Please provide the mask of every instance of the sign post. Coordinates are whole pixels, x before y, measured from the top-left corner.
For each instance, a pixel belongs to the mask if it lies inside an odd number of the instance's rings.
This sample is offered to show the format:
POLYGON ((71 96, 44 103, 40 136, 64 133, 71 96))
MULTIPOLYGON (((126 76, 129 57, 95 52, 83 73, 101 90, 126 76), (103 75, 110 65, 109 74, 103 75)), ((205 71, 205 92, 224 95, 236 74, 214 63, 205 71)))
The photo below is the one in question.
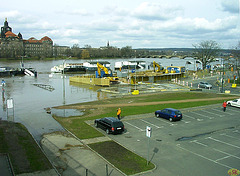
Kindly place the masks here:
POLYGON ((152 128, 149 126, 147 126, 146 129, 146 135, 148 138, 148 148, 147 161, 147 166, 149 163, 149 153, 150 143, 150 139, 152 132, 152 128))
POLYGON ((13 110, 13 122, 14 120, 14 102, 12 98, 8 99, 7 100, 7 119, 8 117, 8 110, 11 109, 13 110))

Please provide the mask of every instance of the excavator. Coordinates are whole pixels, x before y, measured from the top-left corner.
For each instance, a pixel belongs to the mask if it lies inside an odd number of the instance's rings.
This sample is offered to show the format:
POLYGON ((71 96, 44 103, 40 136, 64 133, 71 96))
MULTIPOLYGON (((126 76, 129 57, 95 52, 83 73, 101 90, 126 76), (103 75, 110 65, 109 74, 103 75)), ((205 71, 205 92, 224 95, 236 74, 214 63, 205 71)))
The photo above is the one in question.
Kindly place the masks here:
POLYGON ((159 64, 154 61, 153 60, 153 64, 154 72, 162 72, 164 73, 167 71, 163 68, 165 67, 160 66, 159 64), (159 68, 155 71, 155 67, 157 67, 159 68))
POLYGON ((97 63, 98 72, 97 70, 98 75, 95 77, 102 78, 106 78, 110 80, 110 83, 115 84, 119 83, 119 79, 118 77, 114 77, 111 70, 109 70, 101 64, 99 63, 97 63))

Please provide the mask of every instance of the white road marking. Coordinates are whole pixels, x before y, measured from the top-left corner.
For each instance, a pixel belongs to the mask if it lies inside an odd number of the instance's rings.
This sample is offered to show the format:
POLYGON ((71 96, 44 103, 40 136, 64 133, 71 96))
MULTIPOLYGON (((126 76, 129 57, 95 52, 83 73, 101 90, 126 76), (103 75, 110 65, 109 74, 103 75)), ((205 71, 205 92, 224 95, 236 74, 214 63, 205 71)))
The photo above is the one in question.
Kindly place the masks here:
POLYGON ((205 144, 201 143, 196 140, 192 141, 189 142, 191 143, 195 143, 201 145, 205 147, 209 147, 205 144))
POLYGON ((191 112, 192 113, 205 118, 212 119, 215 117, 209 117, 205 115, 199 114, 201 113, 191 112))
POLYGON ((228 156, 223 157, 216 160, 215 159, 216 162, 227 158, 232 157, 228 155, 228 156))
POLYGON ((158 118, 156 118, 156 119, 165 123, 170 124, 170 126, 173 126, 178 124, 174 124, 169 122, 165 119, 165 120, 158 118))
POLYGON ((240 157, 236 156, 226 152, 222 151, 218 149, 213 148, 213 150, 217 151, 221 153, 225 154, 238 159, 240 160, 240 157))
POLYGON ((215 113, 210 112, 205 110, 200 110, 202 111, 210 114, 215 115, 222 117, 225 115, 219 115, 215 113))
POLYGON ((240 140, 239 138, 228 135, 225 133, 221 134, 220 135, 224 136, 238 140, 240 140))
POLYGON ((180 120, 187 124, 192 122, 190 122, 190 121, 180 120))
POLYGON ((204 139, 210 139, 220 143, 222 143, 233 147, 238 148, 240 149, 240 147, 235 145, 224 142, 217 139, 211 137, 208 137, 204 139))
POLYGON ((150 126, 155 126, 157 128, 163 128, 163 126, 160 127, 156 125, 142 119, 139 119, 142 121, 146 123, 152 125, 150 126))
POLYGON ((181 144, 177 144, 176 146, 182 149, 183 150, 184 150, 198 156, 205 159, 214 163, 222 166, 230 169, 233 168, 233 167, 223 164, 211 159, 199 154, 184 148, 179 145, 181 144))
POLYGON ((128 122, 124 122, 131 126, 141 131, 145 131, 145 130, 138 127, 128 122))

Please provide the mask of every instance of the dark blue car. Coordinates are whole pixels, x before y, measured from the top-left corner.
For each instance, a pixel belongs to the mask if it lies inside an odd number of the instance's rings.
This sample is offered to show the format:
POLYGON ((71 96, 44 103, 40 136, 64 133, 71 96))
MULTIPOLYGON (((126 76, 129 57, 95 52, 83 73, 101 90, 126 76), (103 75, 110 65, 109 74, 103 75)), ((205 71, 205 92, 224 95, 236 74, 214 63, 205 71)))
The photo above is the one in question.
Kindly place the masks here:
POLYGON ((167 109, 159 110, 155 111, 155 116, 157 117, 161 117, 169 120, 170 121, 174 121, 181 120, 182 118, 182 114, 179 110, 171 108, 165 108, 167 109))

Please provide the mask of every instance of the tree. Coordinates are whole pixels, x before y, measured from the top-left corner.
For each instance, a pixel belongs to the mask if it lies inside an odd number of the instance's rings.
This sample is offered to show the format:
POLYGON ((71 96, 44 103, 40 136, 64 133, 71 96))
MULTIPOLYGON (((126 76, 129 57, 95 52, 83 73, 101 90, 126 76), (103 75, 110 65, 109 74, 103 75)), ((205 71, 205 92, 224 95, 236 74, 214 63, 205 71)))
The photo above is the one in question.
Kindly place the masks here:
POLYGON ((89 51, 85 49, 83 49, 81 55, 82 60, 83 59, 87 59, 90 58, 89 51))
POLYGON ((214 57, 217 56, 218 53, 220 49, 221 49, 219 44, 215 41, 209 40, 205 41, 203 41, 198 44, 193 44, 194 49, 195 47, 196 52, 196 56, 202 63, 203 69, 205 69, 208 64, 214 61, 214 57))

